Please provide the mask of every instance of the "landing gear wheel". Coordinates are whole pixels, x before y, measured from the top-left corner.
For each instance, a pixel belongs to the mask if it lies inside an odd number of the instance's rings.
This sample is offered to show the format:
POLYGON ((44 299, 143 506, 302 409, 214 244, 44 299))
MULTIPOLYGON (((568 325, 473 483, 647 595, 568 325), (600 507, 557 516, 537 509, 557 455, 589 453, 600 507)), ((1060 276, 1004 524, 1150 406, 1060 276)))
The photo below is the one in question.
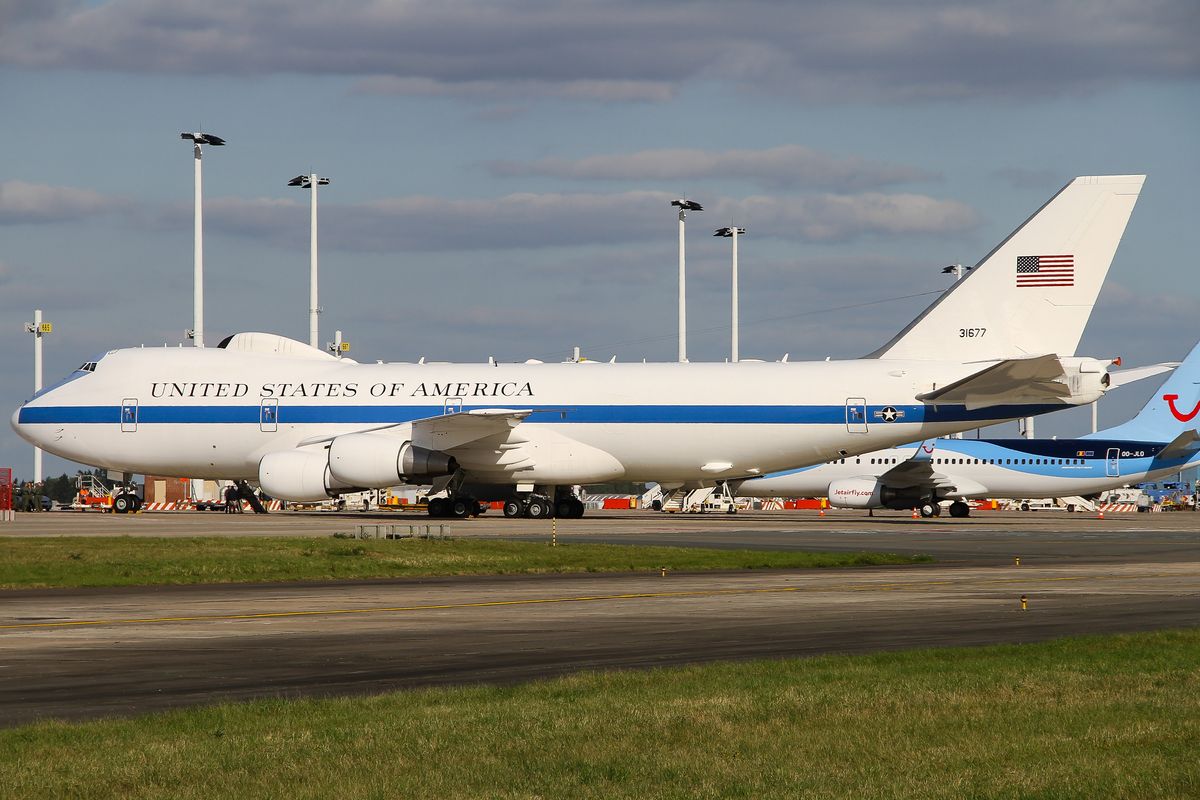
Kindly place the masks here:
POLYGON ((652 500, 651 507, 652 511, 661 512, 663 509, 663 504, 661 499, 652 500))
POLYGON ((450 501, 448 506, 449 516, 462 519, 470 516, 473 511, 477 511, 477 506, 476 501, 472 498, 455 498, 450 501))
POLYGON ((919 510, 920 516, 924 518, 930 518, 935 516, 936 510, 935 512, 936 507, 933 503, 925 502, 920 505, 919 510))
POLYGON ((551 512, 551 506, 547 501, 541 498, 532 498, 528 503, 526 510, 527 516, 531 518, 545 518, 550 516, 551 512))
POLYGON ((442 498, 433 498, 428 501, 428 513, 430 517, 438 518, 447 516, 448 505, 446 499, 442 498))
POLYGON ((504 503, 503 511, 503 515, 508 518, 521 517, 525 511, 523 504, 519 501, 515 500, 509 500, 504 503))
POLYGON ((123 514, 131 512, 133 504, 130 495, 122 494, 113 499, 112 507, 113 513, 123 514))
POLYGON ((949 510, 950 516, 956 518, 965 518, 969 516, 970 512, 970 507, 967 503, 960 501, 956 501, 950 504, 949 510))
POLYGON ((572 518, 581 518, 584 516, 586 508, 585 504, 577 498, 573 498, 569 501, 571 507, 569 517, 572 518))
POLYGON ((573 517, 573 505, 571 499, 563 499, 557 501, 555 504, 555 516, 565 519, 573 517))

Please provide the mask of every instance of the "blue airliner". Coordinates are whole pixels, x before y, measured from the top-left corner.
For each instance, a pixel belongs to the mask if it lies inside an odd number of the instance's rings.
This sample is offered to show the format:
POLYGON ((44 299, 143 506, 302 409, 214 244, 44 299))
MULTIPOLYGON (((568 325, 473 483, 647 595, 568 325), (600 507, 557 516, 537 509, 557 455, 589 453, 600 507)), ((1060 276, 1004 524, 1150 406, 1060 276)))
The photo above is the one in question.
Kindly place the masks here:
POLYGON ((1075 439, 935 439, 839 459, 819 465, 733 482, 729 486, 740 497, 828 497, 831 507, 918 509, 923 516, 939 515, 941 500, 951 500, 950 516, 965 517, 971 512, 966 499, 1087 496, 1132 483, 1153 480, 1200 464, 1200 347, 1198 343, 1135 417, 1123 424, 1075 439))

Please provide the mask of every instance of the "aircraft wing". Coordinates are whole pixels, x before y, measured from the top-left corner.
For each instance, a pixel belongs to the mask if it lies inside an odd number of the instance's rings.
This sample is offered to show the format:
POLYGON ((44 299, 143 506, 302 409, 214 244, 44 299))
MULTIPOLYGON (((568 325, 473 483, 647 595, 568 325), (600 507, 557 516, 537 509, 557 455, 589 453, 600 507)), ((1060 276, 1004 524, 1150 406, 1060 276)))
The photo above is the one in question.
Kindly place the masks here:
POLYGON ((933 469, 932 460, 936 440, 921 441, 914 455, 878 476, 879 480, 890 487, 900 489, 921 487, 926 488, 942 488, 948 480, 946 476, 938 473, 933 469))
POLYGON ((1193 454, 1200 449, 1200 430, 1192 429, 1183 432, 1173 439, 1163 450, 1156 454, 1155 459, 1175 459, 1189 454, 1193 454))
POLYGON ((986 493, 986 489, 973 481, 951 477, 935 469, 932 461, 937 439, 930 439, 920 443, 914 456, 896 465, 886 472, 879 476, 879 480, 894 489, 909 489, 914 488, 939 490, 942 497, 951 496, 982 495, 986 493))
POLYGON ((975 373, 941 388, 916 395, 918 400, 965 405, 969 410, 996 405, 1048 403, 1071 397, 1071 388, 1062 380, 1067 375, 1059 358, 1053 354, 1027 358, 1007 359, 990 365, 975 373))
POLYGON ((520 410, 498 408, 494 409, 475 409, 416 420, 411 423, 413 444, 433 450, 446 452, 481 439, 507 433, 532 413, 532 409, 520 410))
MULTIPOLYGON (((407 422, 372 426, 348 433, 387 433, 409 439, 416 445, 430 449, 444 451, 492 436, 506 433, 531 414, 533 410, 493 409, 484 408, 440 415, 407 422)), ((314 436, 300 441, 297 447, 326 443, 349 432, 343 432, 336 434, 314 436)))

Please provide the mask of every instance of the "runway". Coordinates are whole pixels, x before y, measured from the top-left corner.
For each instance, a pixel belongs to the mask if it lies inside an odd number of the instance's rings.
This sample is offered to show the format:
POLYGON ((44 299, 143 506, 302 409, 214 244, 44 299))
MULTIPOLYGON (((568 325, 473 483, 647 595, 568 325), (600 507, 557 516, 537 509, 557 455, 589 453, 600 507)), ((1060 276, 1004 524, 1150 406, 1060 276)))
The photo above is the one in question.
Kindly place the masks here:
MULTIPOLYGON (((900 518, 839 520, 834 526, 775 515, 759 518, 631 517, 627 512, 586 527, 564 524, 559 530, 565 547, 573 538, 731 546, 934 551, 940 563, 916 567, 702 574, 553 576, 365 581, 355 583, 20 591, 4 592, 0 615, 0 724, 13 725, 48 716, 78 719, 256 697, 369 693, 427 685, 519 681, 583 670, 936 646, 1031 641, 1072 634, 1200 625, 1200 536, 1190 530, 1190 515, 1133 515, 1125 521, 1071 519, 1001 520, 899 525, 900 518)), ((339 519, 284 515, 227 523, 218 516, 187 515, 205 525, 274 534, 348 525, 357 515, 339 519)), ((499 519, 456 524, 455 535, 541 535, 520 521, 499 519)), ((145 534, 162 525, 178 530, 184 520, 126 519, 145 534)), ((115 532, 98 519, 74 524, 115 532)))
MULTIPOLYGON (((860 511, 834 511, 820 518, 815 511, 781 511, 696 515, 633 510, 592 512, 578 520, 507 519, 493 512, 470 520, 437 520, 452 536, 549 539, 553 530, 563 542, 576 541, 756 549, 880 550, 908 554, 933 554, 941 564, 993 565, 1007 563, 1016 555, 1042 564, 1053 562, 1076 563, 1200 560, 1200 513, 1121 514, 1099 519, 1090 514, 1058 512, 985 512, 966 519, 913 519, 904 512, 878 512, 873 518, 860 511)), ((118 515, 91 513, 54 512, 19 515, 16 523, 0 524, 0 539, 5 536, 329 536, 335 533, 353 533, 359 523, 430 523, 425 514, 393 512, 285 512, 263 516, 189 512, 118 515)))

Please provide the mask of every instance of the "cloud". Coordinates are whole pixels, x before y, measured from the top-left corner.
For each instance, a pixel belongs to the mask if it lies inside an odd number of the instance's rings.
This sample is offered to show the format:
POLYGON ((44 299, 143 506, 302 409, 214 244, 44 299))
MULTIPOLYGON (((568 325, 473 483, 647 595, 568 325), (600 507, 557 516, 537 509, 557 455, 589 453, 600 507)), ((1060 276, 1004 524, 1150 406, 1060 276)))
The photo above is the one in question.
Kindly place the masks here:
POLYGON ((670 83, 650 80, 590 80, 556 81, 552 79, 538 80, 477 80, 449 82, 423 77, 373 76, 357 81, 354 86, 355 91, 366 94, 388 94, 418 96, 444 96, 494 99, 498 97, 548 97, 573 100, 608 102, 662 102, 671 99, 676 91, 670 83))
POLYGON ((133 72, 338 75, 357 79, 359 90, 428 95, 574 98, 591 101, 664 101, 685 85, 717 81, 773 96, 826 101, 940 99, 1050 95, 1094 90, 1132 81, 1192 78, 1200 71, 1200 54, 1193 42, 1200 11, 1193 0, 1110 0, 1104 3, 1025 0, 954 5, 928 0, 849 0, 840 4, 745 0, 732 20, 728 4, 711 0, 647 3, 630 0, 587 0, 558 4, 518 0, 484 2, 394 3, 354 0, 334 4, 312 0, 140 0, 42 3, 20 0, 5 5, 0 28, 0 61, 21 66, 133 72))
MULTIPOLYGON (((363 252, 458 251, 501 249, 533 249, 655 241, 674 234, 675 214, 668 204, 675 195, 654 191, 632 191, 612 194, 571 193, 516 193, 496 198, 454 199, 424 196, 407 196, 346 205, 322 203, 320 226, 321 247, 363 252)), ((754 196, 742 199, 718 199, 706 206, 716 221, 731 219, 752 226, 755 236, 821 242, 910 235, 956 235, 973 229, 979 217, 967 204, 916 194, 875 193, 849 195, 827 194, 796 198, 754 196)), ((297 200, 214 198, 205 202, 206 231, 265 238, 291 246, 307 246, 307 218, 297 200)), ((178 206, 157 218, 156 227, 183 227, 190 223, 190 207, 178 206)))
POLYGON ((926 235, 959 234, 973 229, 979 222, 978 214, 970 207, 958 201, 937 199, 926 195, 908 193, 890 194, 871 192, 855 195, 826 194, 797 198, 756 196, 717 205, 718 216, 730 216, 774 236, 811 241, 842 241, 868 236, 926 235))
POLYGON ((126 207, 127 203, 122 199, 106 196, 92 190, 31 183, 16 180, 0 181, 0 224, 49 223, 75 220, 107 213, 126 207))
POLYGON ((581 159, 547 158, 527 162, 499 161, 488 164, 492 174, 503 177, 545 176, 580 180, 666 180, 689 181, 706 178, 747 180, 776 189, 801 186, 853 191, 897 183, 933 179, 936 175, 911 167, 873 162, 865 159, 828 154, 800 145, 790 144, 759 150, 740 149, 720 151, 681 148, 645 150, 631 153, 589 156, 581 159))
MULTIPOLYGON (((516 193, 494 198, 395 197, 354 204, 322 203, 321 246, 355 252, 464 251, 491 249, 536 249, 653 241, 674 233, 675 215, 669 204, 675 194, 650 190, 615 193, 516 193)), ((956 235, 973 229, 979 217, 967 204, 920 194, 868 192, 788 197, 762 195, 705 200, 707 219, 753 226, 754 236, 817 242, 846 241, 860 238, 921 235, 956 235)), ((0 224, 69 222, 110 212, 131 229, 149 231, 182 230, 192 226, 193 209, 190 203, 149 206, 83 189, 9 181, 0 183, 0 224)), ((278 246, 298 248, 308 246, 307 202, 291 198, 218 197, 205 199, 206 232, 264 239, 278 246)))
POLYGON ((1036 169, 1016 167, 992 170, 991 176, 1008 184, 1014 188, 1021 189, 1044 189, 1049 186, 1060 185, 1066 185, 1072 177, 1061 172, 1050 169, 1036 169))

